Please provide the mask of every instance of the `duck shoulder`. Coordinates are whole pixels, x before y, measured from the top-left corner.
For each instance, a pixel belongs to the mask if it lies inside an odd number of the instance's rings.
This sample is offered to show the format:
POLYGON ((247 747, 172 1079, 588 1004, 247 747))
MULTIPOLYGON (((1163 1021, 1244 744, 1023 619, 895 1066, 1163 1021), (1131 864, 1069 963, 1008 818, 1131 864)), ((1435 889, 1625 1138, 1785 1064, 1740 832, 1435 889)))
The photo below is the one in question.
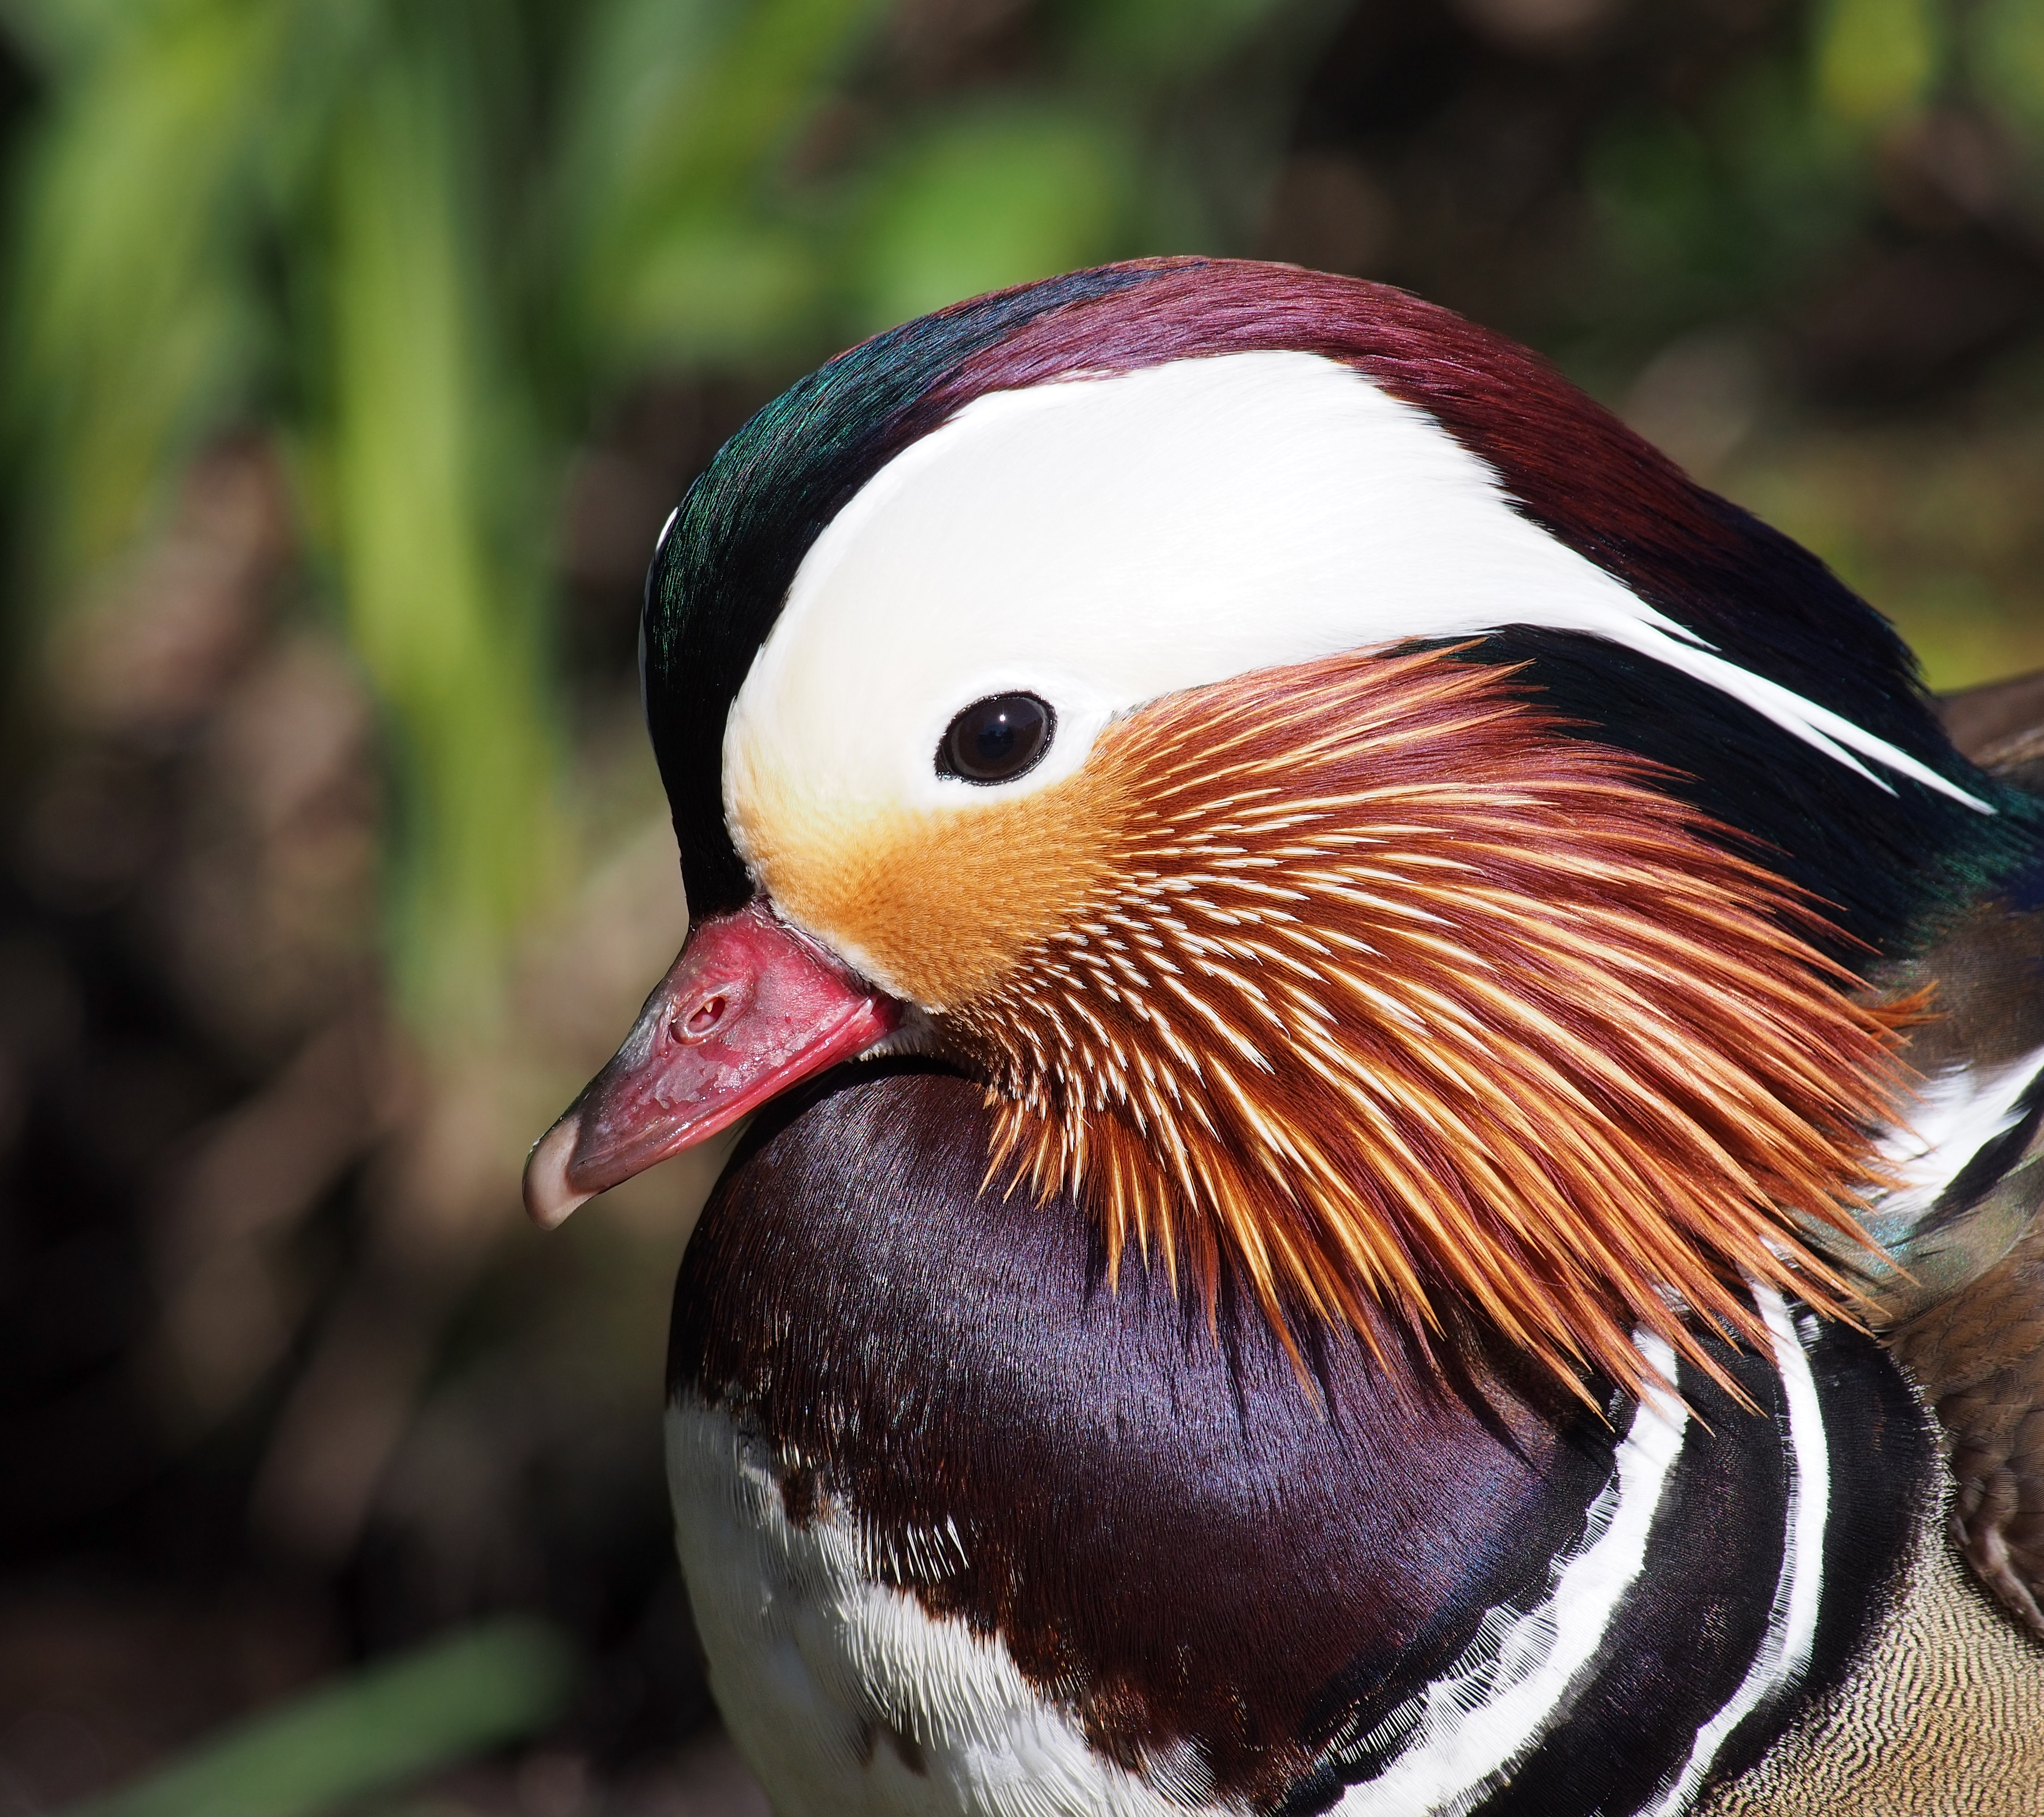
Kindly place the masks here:
MULTIPOLYGON (((1965 1067, 1973 1080, 2002 1079, 1987 1139, 1892 1250, 1905 1274, 1888 1287, 1888 1343, 1935 1410, 1955 1489, 1949 1515, 1954 1542, 1972 1569, 2026 1628, 2044 1639, 2044 865, 2004 897, 1974 907, 1909 966, 1905 984, 1936 981, 1938 1016, 1912 1039, 1908 1058, 1931 1095, 1965 1067)), ((2044 794, 2044 674, 1957 696, 1944 703, 1948 728, 1965 752, 2000 780, 2044 794)))

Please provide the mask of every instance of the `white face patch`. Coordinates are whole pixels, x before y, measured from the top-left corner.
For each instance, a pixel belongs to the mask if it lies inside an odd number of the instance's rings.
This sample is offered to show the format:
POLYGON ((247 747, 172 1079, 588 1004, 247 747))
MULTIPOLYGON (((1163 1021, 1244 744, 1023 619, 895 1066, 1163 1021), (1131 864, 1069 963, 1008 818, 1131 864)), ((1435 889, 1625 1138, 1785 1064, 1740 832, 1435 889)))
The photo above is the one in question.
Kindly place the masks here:
POLYGON ((1261 669, 1397 640, 1474 635, 1514 624, 1599 635, 1721 689, 1885 789, 1863 759, 1991 812, 1902 751, 1785 688, 1729 662, 1513 509, 1491 470, 1420 410, 1389 398, 1354 370, 1312 354, 1268 351, 1185 360, 1102 378, 1078 378, 980 398, 877 472, 825 530, 800 565, 784 610, 732 708, 724 751, 728 808, 763 788, 823 809, 921 810, 1038 790, 1074 773, 1108 721, 1160 696, 1261 669), (935 753, 953 717, 986 696, 1021 690, 1055 708, 1057 733, 1046 759, 1013 782, 984 787, 938 774, 935 753))

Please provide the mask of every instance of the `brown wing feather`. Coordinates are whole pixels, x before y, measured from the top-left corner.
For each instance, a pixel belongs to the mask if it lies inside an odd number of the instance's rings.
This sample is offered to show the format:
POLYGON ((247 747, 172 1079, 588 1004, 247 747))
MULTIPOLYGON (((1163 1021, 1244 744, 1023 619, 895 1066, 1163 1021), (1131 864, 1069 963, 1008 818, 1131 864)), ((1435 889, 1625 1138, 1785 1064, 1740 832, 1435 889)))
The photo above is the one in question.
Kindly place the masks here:
MULTIPOLYGON (((1964 1224, 1946 1233, 1933 1270, 1919 1270, 1920 1289, 1900 1294, 1890 1343, 1924 1389, 1940 1420, 1956 1489, 1950 1519, 1956 1546, 1981 1580, 2027 1628, 2044 1635, 2044 1143, 2037 1143, 1964 1224)), ((1963 1053, 1988 1061, 2044 1039, 2044 994, 2037 986, 2044 958, 2044 916, 1990 909, 1959 928, 1913 970, 1944 974, 1938 1002, 1946 1014, 1913 1039, 1909 1058, 1925 1071, 1963 1053)), ((1943 703, 1947 726, 1963 751, 2006 780, 2044 791, 2044 673, 1959 695, 1943 703)))
POLYGON ((1953 1536, 1963 1556, 1992 1591, 2034 1634, 2044 1634, 2044 1224, 2034 1221, 2015 1247, 1979 1278, 1920 1313, 1893 1333, 1892 1345, 1931 1398, 1942 1426, 1956 1490, 1951 1515, 1953 1536))

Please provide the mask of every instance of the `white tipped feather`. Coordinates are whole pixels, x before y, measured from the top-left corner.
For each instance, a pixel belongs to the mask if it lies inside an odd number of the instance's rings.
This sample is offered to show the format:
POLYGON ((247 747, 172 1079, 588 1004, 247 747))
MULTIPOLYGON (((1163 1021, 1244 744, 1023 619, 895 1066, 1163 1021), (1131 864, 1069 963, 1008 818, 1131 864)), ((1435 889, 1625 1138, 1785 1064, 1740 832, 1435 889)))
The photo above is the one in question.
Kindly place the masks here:
POLYGON ((2044 1047, 1996 1067, 1956 1066, 1934 1075, 1919 1089, 1907 1121, 1886 1131, 1879 1143, 1883 1155, 1901 1177, 1901 1184, 1878 1200, 1869 1228, 1890 1247, 1902 1243, 1967 1166, 1987 1146, 2019 1124, 2025 1114, 2020 1101, 2044 1070, 2044 1047))

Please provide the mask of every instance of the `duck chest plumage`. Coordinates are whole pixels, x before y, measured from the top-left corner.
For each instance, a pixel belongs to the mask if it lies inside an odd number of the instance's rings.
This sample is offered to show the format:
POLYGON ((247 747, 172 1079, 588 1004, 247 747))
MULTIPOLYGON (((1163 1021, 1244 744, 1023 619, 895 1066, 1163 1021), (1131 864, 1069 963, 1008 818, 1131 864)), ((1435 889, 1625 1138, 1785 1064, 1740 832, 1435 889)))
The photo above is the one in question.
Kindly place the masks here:
POLYGON ((841 355, 734 436, 669 522, 650 574, 643 647, 648 716, 679 839, 692 935, 619 1054, 533 1152, 527 1196, 541 1220, 751 1115, 683 1257, 670 1361, 670 1472, 683 1569, 724 1719, 782 1813, 2033 1812, 2044 1808, 2044 826, 2019 739, 1984 770, 1952 749, 1891 631, 1809 555, 1693 483, 1527 354, 1396 291, 1285 268, 1166 260, 1088 272, 959 305, 841 355))

